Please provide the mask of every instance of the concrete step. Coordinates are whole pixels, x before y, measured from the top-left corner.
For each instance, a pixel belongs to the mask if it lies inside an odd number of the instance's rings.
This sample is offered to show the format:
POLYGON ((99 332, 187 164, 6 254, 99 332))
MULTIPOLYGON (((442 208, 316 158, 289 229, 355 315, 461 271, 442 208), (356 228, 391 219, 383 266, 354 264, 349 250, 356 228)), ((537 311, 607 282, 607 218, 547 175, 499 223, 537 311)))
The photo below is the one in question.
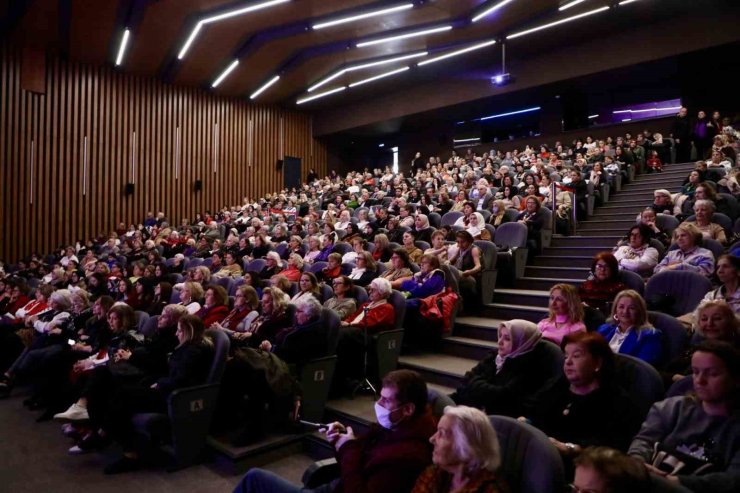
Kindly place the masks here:
POLYGON ((440 350, 445 354, 474 360, 478 361, 484 359, 492 351, 496 351, 498 347, 498 343, 483 339, 453 336, 443 338, 440 350))
POLYGON ((652 193, 657 188, 665 188, 672 192, 672 193, 680 191, 681 186, 680 183, 675 183, 670 180, 660 180, 660 181, 644 183, 645 182, 635 182, 627 186, 619 195, 620 196, 627 194, 631 194, 639 192, 644 193, 652 193))
POLYGON ((497 304, 508 305, 517 305, 537 307, 547 307, 549 299, 549 290, 517 289, 497 289, 494 294, 493 302, 497 304))
POLYGON ((457 317, 455 321, 455 325, 453 329, 453 335, 465 338, 476 339, 492 342, 497 341, 497 331, 500 323, 504 320, 485 317, 457 317))
POLYGON ((618 197, 614 200, 609 202, 607 206, 599 207, 597 210, 604 208, 618 207, 632 205, 636 207, 642 206, 645 207, 651 203, 650 197, 652 197, 652 193, 646 196, 646 198, 635 197, 627 193, 618 197))
POLYGON ((621 236, 617 234, 608 234, 610 235, 598 236, 580 236, 582 235, 566 236, 554 235, 551 244, 552 247, 591 247, 595 248, 600 247, 613 247, 616 242, 621 236))
POLYGON ((475 366, 478 362, 477 360, 436 353, 422 353, 411 355, 402 355, 399 359, 399 368, 411 369, 419 372, 424 379, 428 382, 454 388, 460 387, 464 374, 475 366))
POLYGON ((588 276, 589 268, 581 267, 555 267, 533 266, 527 266, 525 269, 525 277, 546 278, 552 278, 557 280, 562 279, 584 279, 588 276))
POLYGON ((612 228, 607 226, 608 227, 602 227, 590 229, 579 229, 578 233, 583 236, 596 236, 613 235, 615 239, 612 245, 612 247, 615 245, 619 238, 621 238, 625 233, 628 227, 616 227, 612 228))
POLYGON ((485 312, 491 315, 504 320, 519 319, 528 320, 537 323, 548 314, 548 310, 546 306, 539 306, 519 305, 495 303, 485 304, 485 312))
POLYGON ((548 247, 543 249, 542 256, 573 256, 580 257, 585 256, 590 257, 604 250, 604 247, 594 246, 572 246, 568 247, 548 247))
POLYGON ((633 214, 636 216, 639 212, 650 204, 650 201, 647 202, 641 201, 641 203, 635 204, 627 204, 615 205, 609 202, 609 205, 603 206, 595 210, 594 215, 591 219, 598 219, 601 214, 622 214, 626 216, 633 214))
POLYGON ((600 217, 599 220, 592 220, 590 219, 579 224, 578 227, 579 231, 599 229, 608 229, 624 231, 628 229, 635 224, 635 220, 629 218, 629 213, 624 215, 628 217, 618 220, 602 220, 600 217))
POLYGON ((565 279, 547 278, 523 277, 514 281, 514 288, 521 289, 541 290, 548 291, 556 284, 561 283, 565 283, 575 285, 579 285, 584 281, 581 279, 565 279))
MULTIPOLYGON (((528 265, 539 266, 563 266, 586 267, 590 267, 592 262, 592 256, 585 256, 563 255, 554 256, 548 255, 541 255, 534 258, 533 263, 528 265)), ((596 249, 599 251, 603 251, 603 249, 596 249)))

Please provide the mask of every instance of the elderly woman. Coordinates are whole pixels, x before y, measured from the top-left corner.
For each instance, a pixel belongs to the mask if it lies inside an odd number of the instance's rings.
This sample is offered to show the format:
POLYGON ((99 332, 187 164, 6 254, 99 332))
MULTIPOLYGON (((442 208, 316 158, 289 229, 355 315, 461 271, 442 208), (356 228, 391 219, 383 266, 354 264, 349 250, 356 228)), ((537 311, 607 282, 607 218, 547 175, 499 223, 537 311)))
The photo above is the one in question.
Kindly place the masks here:
POLYGON ((683 222, 677 227, 673 234, 674 240, 678 247, 677 249, 668 251, 663 259, 656 267, 654 271, 656 274, 666 270, 685 270, 698 273, 710 277, 714 270, 714 256, 712 252, 700 246, 702 241, 703 236, 701 231, 695 224, 683 222))
POLYGON ((488 414, 497 414, 515 417, 530 414, 530 408, 533 403, 531 397, 543 389, 550 378, 545 343, 540 341, 543 336, 535 324, 529 321, 515 319, 510 321, 500 323, 498 330, 498 351, 494 351, 465 375, 463 384, 450 396, 456 403, 473 406, 484 410, 488 414))
POLYGON ((304 262, 309 265, 316 261, 317 258, 321 253, 320 245, 322 245, 318 236, 311 236, 308 240, 309 249, 303 258, 304 262))
POLYGON ((720 257, 717 263, 717 267, 716 274, 721 284, 719 287, 709 292, 705 295, 704 300, 725 300, 736 314, 740 314, 740 259, 735 256, 725 254, 720 257))
POLYGON ((180 303, 178 304, 185 306, 190 314, 196 314, 202 309, 199 300, 204 296, 204 291, 200 283, 189 281, 184 283, 180 291, 180 303))
MULTIPOLYGON (((732 308, 723 300, 703 300, 693 313, 694 340, 698 342, 713 340, 723 341, 740 349, 740 322, 732 308)), ((691 374, 691 357, 694 348, 692 347, 675 359, 664 366, 661 371, 667 389, 674 382, 680 380, 685 376, 691 374)))
POLYGON ((497 436, 489 418, 480 410, 465 406, 447 406, 438 424, 437 430, 430 440, 434 447, 432 458, 433 464, 421 473, 411 493, 441 493, 451 492, 502 493, 510 491, 503 479, 496 474, 501 458, 497 436))
POLYGON ((608 342, 612 350, 616 353, 625 354, 636 357, 654 365, 660 363, 662 355, 662 337, 660 332, 648 324, 647 309, 644 299, 635 290, 625 290, 616 295, 611 313, 612 323, 607 322, 597 330, 608 342))
POLYGON ((554 386, 540 395, 537 406, 533 408, 532 422, 550 437, 551 441, 566 460, 572 459, 584 448, 590 446, 607 446, 624 451, 628 448, 630 439, 639 427, 641 417, 637 408, 628 395, 620 388, 615 380, 615 357, 604 338, 598 334, 582 332, 566 336, 563 341, 564 361, 564 375, 554 386))
POLYGON ((258 308, 260 304, 256 290, 252 287, 247 285, 242 285, 237 290, 234 297, 234 307, 221 322, 215 322, 208 327, 210 328, 223 330, 231 337, 236 339, 235 334, 246 332, 253 320, 259 316, 258 308))
POLYGON ((364 287, 368 285, 371 281, 377 277, 377 265, 371 254, 368 252, 363 252, 357 256, 356 265, 348 276, 356 285, 364 287))
POLYGON ((491 236, 487 229, 485 229, 485 221, 481 213, 477 212, 473 212, 470 216, 468 224, 465 230, 468 231, 475 240, 484 240, 491 241, 491 236))
POLYGON ((276 334, 285 328, 290 326, 292 322, 288 308, 290 300, 288 296, 281 289, 274 287, 266 287, 263 291, 260 303, 261 310, 259 316, 252 319, 250 325, 244 324, 243 330, 230 334, 232 340, 240 342, 244 345, 249 345, 256 348, 263 340, 273 340, 276 334))
POLYGON ((581 299, 587 306, 601 311, 606 314, 617 293, 627 288, 620 280, 618 263, 616 257, 608 252, 600 252, 593 257, 590 276, 585 282, 581 284, 578 291, 581 299))
POLYGON ((351 295, 354 290, 354 285, 351 278, 347 276, 339 276, 333 280, 332 284, 333 288, 334 296, 324 302, 323 307, 334 311, 338 314, 340 319, 344 319, 356 311, 357 307, 356 300, 351 295))
POLYGON ((688 221, 689 224, 695 224, 701 232, 704 238, 716 240, 725 245, 727 241, 724 228, 718 224, 711 222, 712 216, 715 210, 715 206, 713 202, 709 200, 697 200, 694 204, 693 208, 695 215, 695 221, 688 221))
POLYGON ((423 254, 422 250, 415 246, 414 241, 415 241, 414 236, 411 232, 404 232, 403 235, 403 247, 408 254, 409 258, 412 263, 418 264, 420 259, 423 254))
POLYGON ((698 185, 692 199, 684 201, 682 207, 682 213, 688 216, 694 211, 694 206, 697 201, 702 200, 709 200, 714 204, 715 208, 713 212, 721 213, 733 218, 734 214, 732 207, 724 197, 718 194, 713 186, 707 182, 703 182, 698 185))
POLYGON ((205 326, 209 327, 213 324, 221 321, 227 316, 229 311, 228 306, 228 295, 225 289, 219 285, 210 285, 205 293, 205 303, 195 315, 202 319, 205 326))
POLYGON ((586 332, 586 327, 583 321, 584 317, 583 307, 577 290, 573 285, 567 284, 557 284, 550 289, 549 304, 549 316, 538 323, 538 327, 542 335, 542 337, 559 345, 564 337, 569 334, 579 332, 586 332))
POLYGON ((289 301, 293 303, 302 298, 308 296, 313 297, 319 301, 321 301, 321 292, 319 282, 316 276, 310 272, 304 272, 301 276, 298 285, 298 290, 294 296, 289 301))
POLYGON ((302 271, 304 263, 302 256, 297 253, 291 253, 288 258, 287 263, 287 268, 279 274, 285 277, 290 281, 293 282, 298 282, 300 278, 302 271))
POLYGON ((316 272, 316 276, 319 282, 324 283, 329 282, 340 275, 341 275, 341 254, 334 252, 329 255, 326 267, 322 268, 320 271, 316 272))
POLYGON ((390 258, 391 268, 387 270, 380 275, 380 278, 388 280, 393 288, 400 288, 401 283, 407 278, 411 277, 412 273, 409 267, 410 265, 410 260, 407 251, 399 247, 398 249, 394 250, 390 258))
POLYGON ((707 492, 728 493, 737 491, 738 480, 737 465, 740 458, 740 427, 737 422, 738 382, 740 378, 740 354, 736 348, 720 341, 706 341, 698 346, 694 352, 691 361, 694 395, 672 397, 654 404, 629 448, 629 455, 643 462, 650 473, 658 474, 695 492, 707 492))
POLYGON ((352 250, 346 253, 342 256, 341 263, 355 263, 357 258, 364 252, 366 251, 367 241, 358 237, 354 237, 351 241, 352 250))
POLYGON ((659 253, 655 248, 650 246, 650 240, 653 236, 653 232, 650 227, 644 224, 638 224, 631 227, 628 234, 628 244, 617 247, 613 254, 617 261, 620 269, 628 270, 647 277, 651 275, 659 260, 659 253))
POLYGON ((230 277, 235 278, 241 276, 243 273, 243 269, 234 253, 230 252, 226 252, 223 257, 224 265, 217 271, 213 273, 213 277, 218 278, 230 277))
POLYGON ((651 234, 651 238, 654 238, 661 242, 664 246, 669 247, 671 242, 671 240, 668 235, 659 228, 656 223, 657 221, 657 215, 655 211, 652 207, 646 207, 640 214, 638 218, 638 224, 647 226, 650 230, 651 234))
POLYGON ((267 253, 265 258, 266 262, 265 267, 261 270, 259 274, 262 279, 268 279, 282 271, 282 261, 279 255, 276 251, 271 251, 267 253))
POLYGON ((389 245, 389 240, 387 235, 381 233, 374 236, 374 249, 372 253, 373 257, 376 262, 386 262, 390 261, 393 252, 389 245))

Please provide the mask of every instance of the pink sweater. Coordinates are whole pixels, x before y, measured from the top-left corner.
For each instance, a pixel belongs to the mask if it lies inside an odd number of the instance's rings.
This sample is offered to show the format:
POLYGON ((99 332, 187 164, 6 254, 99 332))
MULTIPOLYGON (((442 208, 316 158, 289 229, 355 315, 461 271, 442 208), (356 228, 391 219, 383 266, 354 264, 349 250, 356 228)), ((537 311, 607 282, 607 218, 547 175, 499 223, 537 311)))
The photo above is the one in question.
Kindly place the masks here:
POLYGON ((584 332, 587 330, 585 324, 582 322, 568 323, 566 316, 558 315, 555 321, 544 319, 539 322, 538 325, 543 337, 559 345, 561 344, 564 337, 569 334, 579 332, 584 332), (556 320, 559 326, 556 329, 556 320))

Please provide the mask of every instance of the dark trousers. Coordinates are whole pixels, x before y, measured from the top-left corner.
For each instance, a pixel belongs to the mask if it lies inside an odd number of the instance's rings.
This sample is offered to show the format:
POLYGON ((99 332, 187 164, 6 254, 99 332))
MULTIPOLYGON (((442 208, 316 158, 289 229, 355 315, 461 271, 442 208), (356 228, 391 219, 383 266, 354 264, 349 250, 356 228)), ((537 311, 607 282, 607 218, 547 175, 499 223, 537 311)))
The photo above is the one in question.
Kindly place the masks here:
POLYGON ((132 421, 133 416, 138 413, 167 413, 167 397, 160 390, 142 386, 128 386, 115 389, 111 395, 103 422, 103 429, 122 446, 124 452, 130 452, 134 450, 135 432, 132 421))

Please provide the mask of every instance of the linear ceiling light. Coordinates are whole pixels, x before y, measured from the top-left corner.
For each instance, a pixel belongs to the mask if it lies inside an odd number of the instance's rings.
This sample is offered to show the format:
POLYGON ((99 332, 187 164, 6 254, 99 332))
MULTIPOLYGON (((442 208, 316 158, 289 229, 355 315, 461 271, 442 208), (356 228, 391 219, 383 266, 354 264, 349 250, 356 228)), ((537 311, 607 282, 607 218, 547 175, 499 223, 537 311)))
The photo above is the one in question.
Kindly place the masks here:
POLYGON ((572 0, 560 6, 558 10, 562 11, 566 10, 583 2, 587 0, 572 0))
POLYGON ((234 60, 218 77, 211 85, 212 88, 216 88, 239 64, 239 60, 234 60))
POLYGON ((426 60, 424 60, 418 63, 418 66, 421 66, 437 62, 442 60, 460 55, 476 50, 484 48, 493 45, 497 42, 494 40, 484 42, 480 43, 468 47, 426 60))
POLYGON ((115 65, 117 66, 121 65, 127 46, 130 35, 130 31, 127 27, 123 34, 118 53, 116 58, 115 65))
POLYGON ((481 121, 500 118, 520 114, 537 111, 538 111, 542 108, 538 106, 510 112, 499 114, 490 115, 479 119, 481 121))
POLYGON ((320 93, 318 93, 312 96, 297 100, 296 103, 298 105, 320 98, 339 92, 343 91, 348 88, 346 86, 342 86, 320 93))
POLYGON ((365 79, 352 83, 348 86, 351 88, 381 79, 409 70, 409 65, 404 67, 387 72, 365 79))
POLYGON ((599 117, 599 114, 595 114, 594 115, 590 115, 589 114, 588 119, 594 119, 599 117))
POLYGON ((248 6, 205 18, 199 21, 193 29, 185 42, 178 55, 178 59, 182 60, 192 44, 202 27, 206 25, 230 18, 266 8, 291 1, 292 0, 269 0, 267 1, 249 5, 248 6))
POLYGON ((460 143, 478 141, 482 139, 479 137, 474 137, 476 138, 457 139, 453 139, 453 142, 456 143, 460 143))
POLYGON ((356 44, 357 48, 378 44, 414 37, 451 30, 453 26, 449 25, 442 26, 403 34, 362 42, 356 44))
POLYGON ((490 8, 486 9, 471 19, 473 23, 474 23, 483 18, 498 10, 514 0, 503 0, 491 6, 490 8))
POLYGON ((632 3, 638 1, 636 0, 624 0, 622 1, 621 1, 617 4, 620 6, 632 3))
POLYGON ((356 21, 368 18, 404 10, 410 9, 414 7, 414 3, 404 3, 396 6, 384 8, 379 10, 362 13, 351 16, 340 18, 319 23, 313 25, 312 28, 316 30, 356 21))
POLYGON ((506 39, 512 39, 516 38, 535 32, 569 22, 578 19, 605 11, 610 9, 609 5, 580 14, 555 21, 551 23, 546 24, 512 34, 507 36, 506 39))
POLYGON ((307 89, 307 92, 312 92, 335 79, 346 73, 377 66, 393 63, 412 58, 423 57, 428 55, 428 51, 423 51, 405 55, 354 65, 349 66, 338 71, 326 77, 307 89))
POLYGON ((250 95, 250 99, 252 99, 252 100, 256 98, 263 92, 274 84, 280 79, 280 75, 276 75, 266 83, 253 93, 250 95))

